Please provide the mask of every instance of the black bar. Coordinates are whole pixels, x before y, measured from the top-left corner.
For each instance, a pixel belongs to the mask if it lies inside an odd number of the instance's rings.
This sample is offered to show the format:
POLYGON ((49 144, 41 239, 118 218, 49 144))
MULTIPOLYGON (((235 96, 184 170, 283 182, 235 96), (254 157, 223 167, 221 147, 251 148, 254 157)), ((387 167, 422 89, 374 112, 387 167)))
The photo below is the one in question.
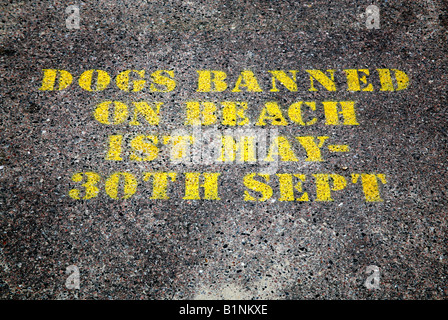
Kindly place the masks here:
POLYGON ((346 316, 360 318, 374 316, 379 318, 388 317, 395 315, 401 318, 406 314, 412 314, 416 315, 422 312, 427 316, 444 314, 448 305, 446 300, 440 301, 429 300, 407 301, 386 301, 371 300, 353 301, 345 300, 339 301, 309 300, 188 300, 162 301, 158 300, 142 301, 125 301, 117 300, 113 301, 83 300, 46 301, 30 300, 2 300, 0 306, 3 314, 7 315, 6 310, 11 310, 12 314, 30 313, 34 315, 41 314, 47 316, 56 315, 60 318, 65 316, 86 318, 88 316, 99 316, 101 320, 122 318, 129 319, 160 319, 164 320, 179 319, 234 319, 239 318, 250 319, 319 319, 327 315, 333 318, 337 316, 346 316))

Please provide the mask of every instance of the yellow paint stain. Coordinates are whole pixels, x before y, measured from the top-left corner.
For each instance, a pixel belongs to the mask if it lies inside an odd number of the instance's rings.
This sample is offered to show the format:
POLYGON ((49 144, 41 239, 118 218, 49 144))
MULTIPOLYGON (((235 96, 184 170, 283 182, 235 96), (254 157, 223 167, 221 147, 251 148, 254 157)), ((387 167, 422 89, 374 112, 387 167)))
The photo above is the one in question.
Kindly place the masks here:
POLYGON ((328 149, 332 152, 349 152, 349 150, 350 150, 348 145, 328 145, 328 149))

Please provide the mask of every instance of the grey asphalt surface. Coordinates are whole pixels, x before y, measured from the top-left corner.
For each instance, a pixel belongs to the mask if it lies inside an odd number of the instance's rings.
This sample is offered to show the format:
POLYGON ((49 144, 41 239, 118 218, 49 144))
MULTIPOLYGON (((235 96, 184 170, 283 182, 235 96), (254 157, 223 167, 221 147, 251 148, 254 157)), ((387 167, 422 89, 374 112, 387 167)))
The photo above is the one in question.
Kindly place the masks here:
POLYGON ((0 13, 0 299, 447 299, 447 99, 448 1, 441 1, 194 1, 80 1, 80 29, 67 29, 65 7, 77 3, 61 1, 1 1, 0 13), (278 202, 278 184, 273 180, 274 197, 264 202, 244 201, 243 175, 258 171, 257 165, 179 165, 163 157, 152 162, 106 161, 103 154, 109 135, 151 132, 163 136, 183 126, 184 102, 190 100, 241 100, 250 103, 248 114, 255 119, 265 101, 276 101, 285 107, 297 101, 356 100, 359 126, 326 126, 321 118, 315 126, 305 127, 293 125, 277 128, 282 136, 325 135, 350 146, 350 153, 325 155, 326 161, 318 163, 281 163, 279 172, 311 174, 326 172, 348 176, 352 173, 375 172, 386 174, 387 183, 381 187, 382 202, 365 202, 358 186, 351 185, 334 195, 334 202, 278 202), (271 84, 267 70, 299 70, 299 84, 307 83, 306 69, 336 69, 340 78, 343 69, 368 69, 372 72, 380 68, 404 70, 411 80, 407 89, 394 92, 349 92, 345 90, 309 92, 307 86, 300 86, 298 92, 240 92, 198 93, 196 70, 225 70, 232 84, 242 70, 252 70, 266 89, 271 84), (98 196, 89 200, 73 200, 68 192, 77 186, 71 179, 75 172, 96 171, 104 178, 117 171, 130 171, 141 181, 142 172, 161 171, 178 172, 178 181, 169 185, 170 200, 151 200, 149 190, 141 187, 131 199, 111 200, 102 187, 98 196), (178 83, 173 92, 123 92, 112 83, 105 91, 93 92, 82 90, 76 82, 81 73, 90 69, 106 70, 113 79, 123 70, 175 70, 178 83), (104 100, 165 102, 159 127, 103 126, 92 117, 96 104, 104 100), (183 172, 220 172, 219 200, 184 200, 183 172), (43 69, 66 69, 76 78, 69 88, 59 91, 41 91, 43 69), (367 29, 362 14, 370 3, 380 7, 381 29, 367 29), (68 289, 66 267, 73 265, 80 270, 80 289, 68 289), (372 265, 379 267, 379 289, 368 289, 366 268, 372 265))

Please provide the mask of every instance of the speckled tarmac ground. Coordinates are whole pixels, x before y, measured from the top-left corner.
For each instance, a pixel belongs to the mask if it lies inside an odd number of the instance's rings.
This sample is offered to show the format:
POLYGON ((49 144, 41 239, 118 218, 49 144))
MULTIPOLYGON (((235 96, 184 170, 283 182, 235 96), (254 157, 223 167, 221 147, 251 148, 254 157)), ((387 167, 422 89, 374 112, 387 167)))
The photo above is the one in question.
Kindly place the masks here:
POLYGON ((448 1, 373 1, 380 7, 381 29, 367 29, 362 14, 371 1, 240 1, 80 1, 80 29, 67 29, 65 8, 76 2, 54 1, 0 1, 0 299, 446 299, 447 293, 447 96, 448 1), (289 126, 278 128, 280 134, 289 137, 300 135, 327 135, 351 146, 348 153, 326 156, 326 161, 317 163, 281 163, 279 172, 299 172, 308 176, 318 172, 345 173, 376 172, 385 174, 388 182, 381 187, 382 202, 366 202, 354 184, 334 194, 334 202, 278 202, 278 186, 273 182, 274 196, 267 201, 244 201, 242 176, 258 169, 253 164, 181 166, 162 157, 153 162, 104 161, 105 144, 109 135, 121 133, 154 132, 164 135, 183 127, 183 103, 189 99, 221 101, 236 99, 250 102, 249 115, 256 117, 264 101, 276 101, 285 106, 299 100, 357 100, 359 126, 325 126, 322 121, 311 127, 289 126), (411 80, 407 90, 387 92, 308 91, 308 86, 291 93, 283 88, 278 92, 196 93, 196 70, 224 70, 232 83, 243 69, 255 71, 263 85, 270 85, 268 70, 300 70, 299 83, 306 83, 306 69, 372 69, 382 68, 404 70, 411 80), (64 69, 76 76, 89 69, 105 70, 113 77, 123 70, 175 70, 178 84, 173 92, 122 92, 115 85, 98 92, 83 91, 76 83, 62 91, 41 91, 43 69, 64 69), (143 171, 178 171, 179 181, 170 185, 170 200, 150 200, 148 191, 140 189, 131 199, 113 200, 101 188, 99 196, 89 200, 73 200, 68 192, 77 185, 71 179, 75 172, 95 171, 106 177, 114 171, 129 171, 140 177, 143 171), (103 126, 91 116, 96 104, 105 100, 131 101, 142 100, 164 100, 163 119, 158 127, 103 126), (182 172, 220 172, 219 200, 183 200, 182 172), (68 289, 66 268, 74 264, 80 271, 80 289, 68 289), (379 289, 366 289, 367 266, 379 266, 379 289))

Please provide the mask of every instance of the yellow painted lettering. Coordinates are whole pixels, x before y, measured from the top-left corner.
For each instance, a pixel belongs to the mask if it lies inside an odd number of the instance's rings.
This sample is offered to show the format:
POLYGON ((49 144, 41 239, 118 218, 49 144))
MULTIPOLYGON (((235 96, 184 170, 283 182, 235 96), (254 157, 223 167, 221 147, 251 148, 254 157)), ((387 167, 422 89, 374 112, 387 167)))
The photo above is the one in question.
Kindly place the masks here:
POLYGON ((307 192, 303 192, 302 183, 306 179, 305 175, 301 174, 276 174, 279 178, 279 185, 281 198, 280 196, 279 201, 309 201, 309 198, 307 192), (303 194, 299 198, 295 199, 294 196, 294 189, 303 194), (299 178, 299 182, 293 185, 293 177, 299 178))
POLYGON ((222 142, 221 155, 218 161, 231 162, 235 161, 236 156, 238 153, 240 162, 252 162, 256 161, 255 137, 251 136, 242 136, 238 137, 239 141, 236 143, 235 139, 231 136, 222 135, 222 142))
POLYGON ((326 140, 330 137, 326 136, 319 136, 317 137, 318 143, 316 143, 316 138, 312 136, 299 136, 301 137, 296 137, 296 138, 305 150, 307 154, 307 159, 306 157, 305 161, 314 161, 319 162, 323 161, 323 159, 321 153, 321 149, 326 140))
POLYGON ((244 201, 265 201, 271 198, 273 194, 273 190, 269 185, 254 179, 255 176, 257 175, 265 179, 266 182, 269 182, 271 176, 267 174, 261 174, 251 173, 246 175, 243 179, 244 185, 249 189, 261 193, 261 195, 258 199, 253 196, 246 190, 244 192, 244 201))
POLYGON ((380 202, 384 200, 380 197, 379 187, 379 181, 384 184, 388 183, 384 174, 352 174, 352 182, 357 184, 359 177, 361 177, 361 181, 366 202, 380 202))
POLYGON ((351 91, 373 91, 373 86, 372 84, 367 82, 366 76, 369 76, 369 70, 367 69, 347 69, 343 71, 346 73, 346 74, 348 89, 346 90, 351 91), (361 82, 365 85, 364 88, 361 88, 361 82), (364 73, 360 78, 359 74, 360 72, 364 73))
POLYGON ((143 115, 145 119, 149 125, 158 125, 160 120, 160 109, 163 104, 162 102, 154 102, 148 103, 144 101, 139 102, 133 102, 134 106, 134 112, 133 117, 129 123, 131 125, 140 125, 138 118, 139 115, 143 115))
POLYGON ((153 72, 151 75, 152 82, 150 86, 150 91, 155 92, 170 92, 174 90, 176 86, 176 82, 174 79, 174 71, 170 70, 160 70, 153 72), (163 74, 167 74, 169 76, 167 76, 163 74))
POLYGON ((113 199, 119 200, 123 199, 127 199, 131 197, 135 193, 137 189, 138 183, 134 175, 130 173, 126 172, 116 172, 109 177, 105 182, 105 189, 107 194, 113 199), (119 190, 119 187, 124 183, 123 190, 119 190), (120 184, 120 180, 124 182, 120 184))
POLYGON ((217 120, 216 111, 216 107, 215 103, 211 102, 202 102, 192 101, 190 102, 186 102, 186 116, 185 125, 191 125, 195 126, 200 125, 210 125, 215 124, 217 120))
POLYGON ((97 173, 91 172, 84 172, 82 173, 76 173, 72 175, 72 181, 77 182, 81 182, 85 177, 86 181, 80 186, 84 187, 84 195, 85 196, 81 197, 81 191, 77 189, 73 189, 69 191, 69 196, 77 201, 81 199, 85 200, 97 197, 99 190, 96 184, 100 181, 100 177, 97 173))
POLYGON ((249 92, 262 92, 262 90, 259 85, 257 79, 252 71, 248 70, 243 70, 245 71, 242 71, 235 84, 235 86, 232 92, 241 92, 241 87, 245 88, 249 92))
POLYGON ((356 119, 356 114, 354 104, 356 103, 353 101, 342 101, 340 102, 330 101, 323 102, 324 110, 326 121, 325 125, 341 125, 339 118, 340 114, 343 119, 342 125, 359 125, 356 119), (340 112, 338 106, 338 105, 340 105, 340 112))
POLYGON ((220 200, 218 193, 218 178, 221 173, 203 173, 204 182, 201 185, 200 180, 201 174, 196 172, 191 172, 189 173, 185 173, 185 197, 182 199, 189 200, 200 200, 200 187, 204 188, 204 195, 203 199, 208 200, 220 200))
POLYGON ((139 135, 131 140, 130 144, 132 151, 130 155, 130 160, 137 161, 151 161, 157 158, 159 150, 157 146, 158 142, 157 136, 150 135, 148 136, 143 135, 139 135))
MULTIPOLYGON (((289 107, 288 111, 288 115, 291 120, 296 123, 303 126, 307 126, 315 124, 318 118, 314 117, 306 122, 303 119, 302 109, 303 101, 299 101, 299 102, 294 103, 289 107)), ((305 102, 305 106, 306 104, 311 110, 315 111, 316 109, 316 103, 314 102, 305 102)))
POLYGON ((176 161, 181 160, 190 155, 190 145, 194 143, 195 140, 193 136, 184 136, 178 135, 176 136, 164 136, 164 144, 172 143, 171 144, 171 149, 170 153, 171 159, 172 161, 176 161))
POLYGON ((88 70, 84 72, 80 75, 79 82, 80 87, 87 91, 100 91, 105 90, 110 82, 110 77, 106 71, 100 70, 88 70), (93 83, 94 74, 96 74, 96 81, 95 86, 93 83))
POLYGON ((140 91, 144 88, 146 81, 147 80, 144 80, 145 75, 145 71, 143 70, 127 70, 122 72, 117 75, 116 80, 117 87, 121 90, 128 92, 131 91, 136 92, 140 91), (131 83, 130 77, 131 73, 137 74, 140 78, 139 80, 133 80, 131 83))
POLYGON ((402 90, 407 88, 409 84, 409 78, 405 72, 395 69, 377 69, 379 76, 381 87, 380 91, 397 91, 402 90), (391 71, 393 71, 395 75, 395 78, 397 85, 395 86, 392 79, 391 71))
POLYGON ((338 191, 344 189, 346 185, 346 180, 343 176, 336 174, 312 174, 315 178, 316 190, 316 194, 317 196, 316 201, 333 201, 331 195, 331 191, 338 191), (332 185, 330 185, 330 178, 332 182, 332 185))
POLYGON ((240 125, 238 126, 249 124, 249 118, 245 115, 245 111, 247 108, 247 102, 236 102, 226 101, 222 102, 223 110, 223 117, 222 124, 225 125, 233 126, 240 125))
POLYGON ((328 76, 323 72, 320 70, 306 70, 310 76, 310 87, 309 91, 317 91, 319 90, 314 87, 314 80, 317 80, 326 90, 331 91, 336 91, 336 86, 334 78, 334 74, 335 70, 327 70, 327 72, 331 76, 328 76))
POLYGON ((167 196, 168 182, 168 178, 170 178, 173 183, 176 179, 176 175, 178 175, 174 172, 164 173, 166 172, 149 172, 144 174, 143 179, 145 181, 149 181, 150 177, 153 177, 152 190, 152 195, 149 199, 169 199, 168 194, 167 196))
POLYGON ((127 119, 128 115, 128 110, 127 106, 123 103, 118 101, 106 101, 97 105, 97 106, 94 112, 94 118, 99 122, 103 124, 110 125, 115 125, 123 123, 127 119))
POLYGON ((227 85, 225 81, 227 76, 225 72, 221 71, 211 70, 197 70, 198 74, 198 87, 197 92, 221 92, 227 90, 227 85))
POLYGON ((113 135, 109 136, 108 150, 106 156, 105 155, 105 160, 116 161, 121 161, 123 160, 121 156, 122 150, 122 144, 123 136, 121 135, 113 135))
POLYGON ((71 74, 67 71, 63 70, 49 69, 43 69, 44 75, 43 74, 42 87, 38 90, 45 91, 62 90, 68 87, 72 82, 73 78, 71 74), (55 88, 58 76, 59 74, 59 79, 57 89, 55 88))
POLYGON ((280 160, 283 161, 298 161, 298 160, 289 142, 285 137, 281 136, 276 136, 270 146, 267 157, 266 157, 265 161, 274 161, 276 160, 272 157, 275 156, 280 156, 280 160))
POLYGON ((262 126, 266 125, 265 120, 270 120, 272 126, 273 125, 280 125, 284 126, 288 125, 288 123, 285 119, 280 108, 276 102, 266 102, 262 111, 260 114, 258 121, 256 124, 258 126, 262 126))
POLYGON ((270 91, 273 92, 278 92, 279 90, 276 86, 276 79, 290 91, 295 93, 298 89, 296 81, 296 75, 297 71, 296 70, 292 70, 288 71, 290 72, 292 76, 290 77, 287 75, 285 71, 279 70, 275 70, 277 71, 267 71, 272 74, 272 87, 270 91))

